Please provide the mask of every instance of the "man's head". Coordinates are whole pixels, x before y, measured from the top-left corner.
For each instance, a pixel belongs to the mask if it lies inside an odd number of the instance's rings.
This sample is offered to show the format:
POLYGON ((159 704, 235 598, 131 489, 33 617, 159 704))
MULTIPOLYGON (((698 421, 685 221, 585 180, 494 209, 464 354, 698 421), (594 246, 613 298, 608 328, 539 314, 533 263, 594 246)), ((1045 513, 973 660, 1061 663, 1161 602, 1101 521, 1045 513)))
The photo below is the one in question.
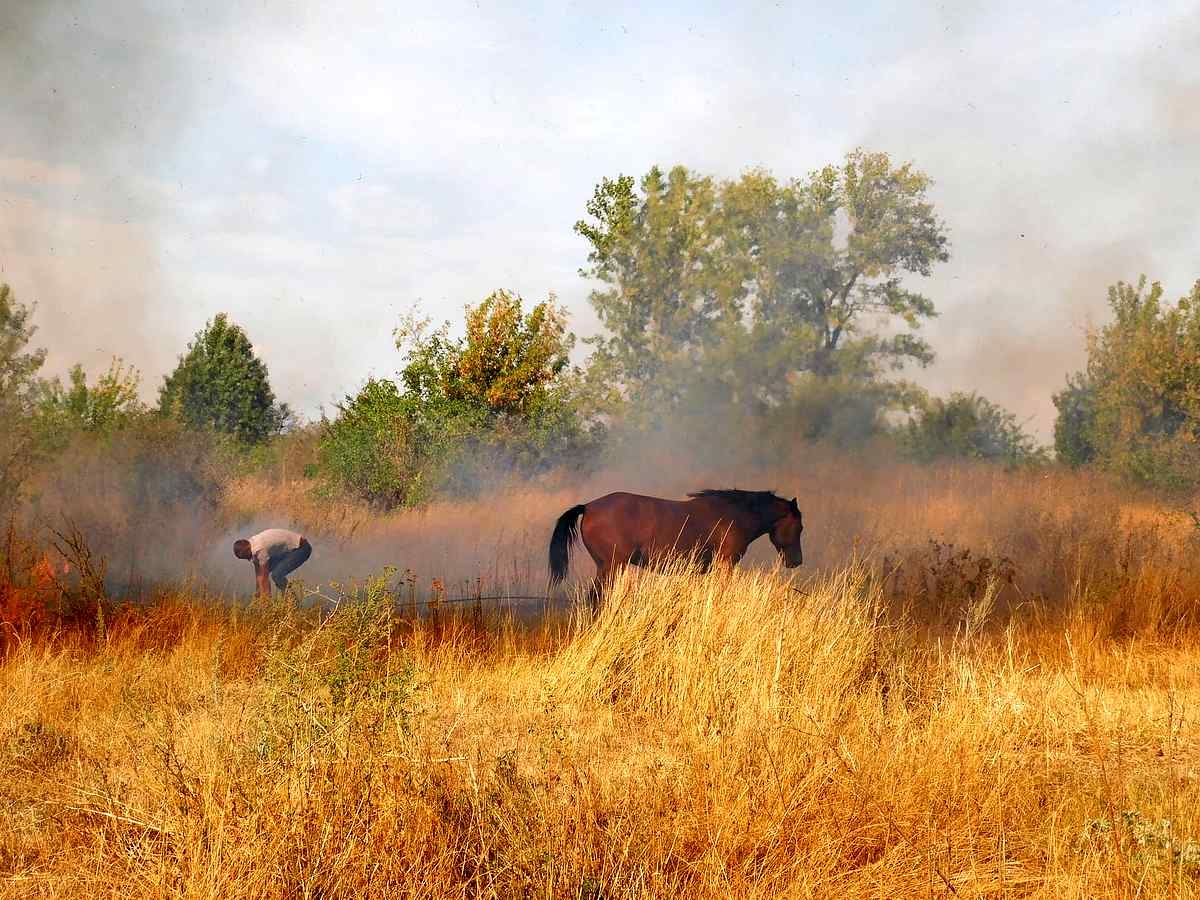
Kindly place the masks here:
POLYGON ((234 554, 238 559, 249 560, 252 558, 251 546, 249 541, 245 539, 239 539, 234 542, 233 549, 234 554))

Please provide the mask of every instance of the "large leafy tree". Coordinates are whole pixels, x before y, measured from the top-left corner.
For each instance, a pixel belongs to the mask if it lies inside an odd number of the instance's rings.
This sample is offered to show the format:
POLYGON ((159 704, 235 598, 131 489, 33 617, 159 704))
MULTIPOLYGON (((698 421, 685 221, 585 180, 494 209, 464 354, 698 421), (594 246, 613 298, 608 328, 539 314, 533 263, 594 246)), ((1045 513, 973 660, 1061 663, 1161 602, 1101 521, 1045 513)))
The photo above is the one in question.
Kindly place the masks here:
POLYGON ((44 447, 44 431, 38 411, 46 386, 38 374, 45 361, 45 349, 29 349, 29 344, 36 330, 32 323, 32 308, 21 303, 7 284, 0 283, 0 424, 0 515, 7 513, 19 495, 24 482, 33 469, 44 447))
POLYGON ((1060 452, 1068 461, 1086 462, 1094 458, 1100 464, 1143 483, 1166 488, 1188 488, 1200 481, 1200 281, 1174 305, 1165 301, 1163 288, 1157 281, 1149 285, 1143 275, 1136 284, 1119 282, 1109 288, 1108 299, 1113 321, 1088 335, 1086 371, 1071 378, 1066 389, 1055 397, 1060 412, 1055 432, 1060 452))
POLYGON ((590 294, 590 300, 609 335, 595 339, 597 371, 629 394, 648 402, 677 400, 677 388, 661 375, 695 365, 707 350, 718 343, 722 325, 737 319, 741 289, 721 249, 720 188, 711 178, 694 176, 681 166, 665 174, 655 166, 640 180, 640 193, 630 175, 601 181, 587 207, 589 219, 578 222, 574 228, 591 243, 590 267, 582 273, 606 285, 590 294))
POLYGON ((575 225, 592 247, 584 274, 602 283, 589 297, 608 333, 596 340, 596 372, 618 384, 625 397, 662 409, 661 402, 675 403, 690 390, 738 404, 774 408, 794 397, 803 375, 866 382, 907 363, 928 363, 933 354, 916 333, 922 321, 936 313, 931 300, 907 287, 908 277, 929 275, 935 263, 948 259, 946 231, 928 198, 929 178, 908 164, 894 165, 886 154, 857 150, 839 166, 828 166, 801 179, 781 183, 767 172, 753 171, 734 181, 718 182, 677 167, 666 175, 654 168, 636 186, 630 176, 603 180, 587 205, 588 218, 575 225))
POLYGON ((266 366, 257 356, 245 332, 221 312, 197 334, 172 374, 166 378, 160 390, 159 409, 162 414, 178 419, 192 428, 210 428, 233 436, 246 445, 259 443, 280 431, 289 416, 287 406, 277 403, 270 385, 266 366))

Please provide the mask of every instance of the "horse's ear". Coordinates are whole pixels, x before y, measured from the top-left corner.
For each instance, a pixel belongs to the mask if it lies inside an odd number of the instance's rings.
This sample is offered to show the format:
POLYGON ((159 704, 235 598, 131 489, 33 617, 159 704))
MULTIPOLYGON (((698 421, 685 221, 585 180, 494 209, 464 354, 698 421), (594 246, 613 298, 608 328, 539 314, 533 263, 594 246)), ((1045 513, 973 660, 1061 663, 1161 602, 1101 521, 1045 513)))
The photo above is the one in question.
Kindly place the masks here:
POLYGON ((799 516, 800 512, 798 505, 797 498, 793 497, 790 501, 790 506, 792 510, 799 516))

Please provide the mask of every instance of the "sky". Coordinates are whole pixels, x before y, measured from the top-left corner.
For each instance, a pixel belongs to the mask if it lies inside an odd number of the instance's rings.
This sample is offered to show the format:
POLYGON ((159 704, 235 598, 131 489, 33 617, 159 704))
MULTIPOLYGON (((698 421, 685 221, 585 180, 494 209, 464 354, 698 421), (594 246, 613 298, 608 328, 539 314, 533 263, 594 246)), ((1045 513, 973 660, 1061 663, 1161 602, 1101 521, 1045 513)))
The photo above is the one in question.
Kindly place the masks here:
POLYGON ((600 178, 678 164, 724 178, 763 166, 782 178, 800 177, 860 146, 912 163, 935 179, 931 196, 950 233, 952 259, 917 284, 941 313, 922 329, 938 356, 933 366, 907 374, 934 391, 975 390, 1011 409, 1044 440, 1053 430, 1052 394, 1082 362, 1085 330, 1104 321, 1107 285, 1146 274, 1180 297, 1200 273, 1200 3, 1007 3, 731 4, 558 4, 307 2, 4 0, 0 15, 0 277, 32 303, 52 375, 80 361, 94 374, 116 355, 139 367, 149 399, 203 323, 223 310, 247 330, 281 399, 311 418, 372 376, 391 376, 401 364, 391 330, 414 305, 433 319, 461 321, 463 307, 502 287, 535 302, 557 293, 581 336, 600 327, 587 302, 586 243, 571 230, 600 178))

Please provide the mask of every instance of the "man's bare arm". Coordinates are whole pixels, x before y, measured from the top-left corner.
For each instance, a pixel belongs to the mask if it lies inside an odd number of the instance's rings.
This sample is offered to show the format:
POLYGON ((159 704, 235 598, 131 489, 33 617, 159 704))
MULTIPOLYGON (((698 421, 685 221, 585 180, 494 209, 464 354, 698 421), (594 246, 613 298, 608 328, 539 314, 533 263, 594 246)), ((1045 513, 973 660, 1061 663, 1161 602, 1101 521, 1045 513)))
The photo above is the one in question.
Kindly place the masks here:
POLYGON ((269 597, 271 594, 271 588, 269 578, 269 571, 267 565, 261 563, 258 559, 254 559, 253 562, 255 570, 256 584, 256 592, 258 597, 269 597))

